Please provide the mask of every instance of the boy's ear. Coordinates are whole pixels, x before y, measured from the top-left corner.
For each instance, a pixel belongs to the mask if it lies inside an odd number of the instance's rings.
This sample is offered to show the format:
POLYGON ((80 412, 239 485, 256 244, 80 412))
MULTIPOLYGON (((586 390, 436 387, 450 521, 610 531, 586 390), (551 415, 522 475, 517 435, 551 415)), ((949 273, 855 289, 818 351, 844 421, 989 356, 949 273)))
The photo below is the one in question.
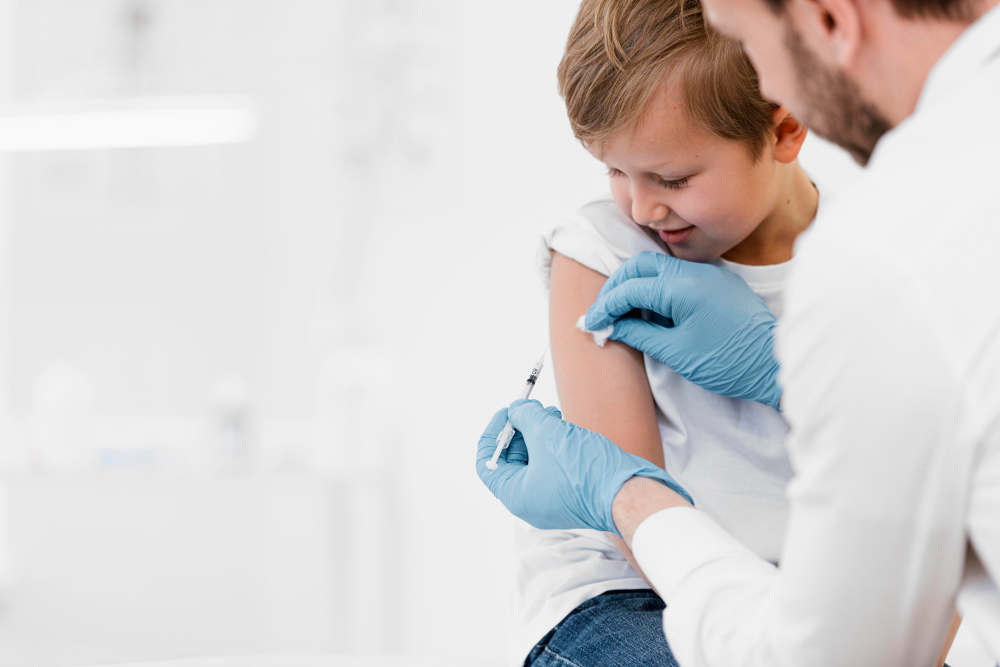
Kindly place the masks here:
POLYGON ((807 128, 783 105, 774 110, 772 117, 775 134, 774 157, 777 161, 786 164, 790 163, 796 160, 807 134, 807 128))

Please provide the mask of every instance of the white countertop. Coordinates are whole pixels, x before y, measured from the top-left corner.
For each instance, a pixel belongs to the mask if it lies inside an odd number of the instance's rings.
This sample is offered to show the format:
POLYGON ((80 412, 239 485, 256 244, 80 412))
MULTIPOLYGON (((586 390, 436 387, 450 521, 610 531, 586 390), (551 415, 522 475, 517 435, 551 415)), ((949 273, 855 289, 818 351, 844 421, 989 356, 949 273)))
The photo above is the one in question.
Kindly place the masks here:
POLYGON ((135 661, 134 654, 130 657, 125 653, 113 653, 66 649, 54 649, 41 653, 33 651, 20 654, 6 650, 0 651, 0 663, 6 667, 495 667, 502 664, 499 654, 482 658, 426 656, 422 657, 399 655, 367 656, 325 655, 215 656, 146 661, 135 661))

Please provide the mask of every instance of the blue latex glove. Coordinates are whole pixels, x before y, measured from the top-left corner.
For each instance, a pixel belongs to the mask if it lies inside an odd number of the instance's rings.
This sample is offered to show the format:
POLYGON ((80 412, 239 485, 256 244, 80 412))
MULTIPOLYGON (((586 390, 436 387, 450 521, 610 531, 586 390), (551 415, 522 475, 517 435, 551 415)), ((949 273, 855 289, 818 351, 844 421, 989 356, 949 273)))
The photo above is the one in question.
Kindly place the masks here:
POLYGON ((643 476, 659 480, 691 502, 690 496, 662 469, 646 460, 628 453, 603 436, 563 420, 555 407, 543 408, 538 401, 520 399, 495 414, 479 440, 476 466, 480 479, 511 513, 537 528, 550 529, 592 529, 619 534, 612 517, 612 503, 622 485, 633 476, 643 476), (517 432, 505 453, 500 456, 497 470, 489 470, 486 465, 496 449, 496 439, 509 417, 517 432))
POLYGON ((774 352, 774 332, 778 323, 760 297, 738 276, 721 267, 681 260, 664 254, 643 252, 631 258, 606 281, 596 301, 586 313, 586 328, 595 331, 615 324, 610 338, 624 343, 663 363, 688 380, 716 394, 756 401, 778 409, 781 393, 778 381, 779 363, 774 352), (634 309, 647 309, 671 319, 675 326, 669 328, 639 319, 617 319, 634 309))

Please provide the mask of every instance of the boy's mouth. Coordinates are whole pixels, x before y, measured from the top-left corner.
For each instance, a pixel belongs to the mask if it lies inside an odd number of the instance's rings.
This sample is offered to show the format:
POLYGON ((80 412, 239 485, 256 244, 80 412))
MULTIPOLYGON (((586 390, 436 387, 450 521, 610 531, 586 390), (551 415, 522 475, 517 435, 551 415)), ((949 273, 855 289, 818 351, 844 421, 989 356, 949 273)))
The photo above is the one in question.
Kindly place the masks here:
POLYGON ((656 230, 662 241, 668 244, 674 245, 682 243, 688 238, 695 228, 692 224, 678 230, 669 231, 665 230, 656 230))

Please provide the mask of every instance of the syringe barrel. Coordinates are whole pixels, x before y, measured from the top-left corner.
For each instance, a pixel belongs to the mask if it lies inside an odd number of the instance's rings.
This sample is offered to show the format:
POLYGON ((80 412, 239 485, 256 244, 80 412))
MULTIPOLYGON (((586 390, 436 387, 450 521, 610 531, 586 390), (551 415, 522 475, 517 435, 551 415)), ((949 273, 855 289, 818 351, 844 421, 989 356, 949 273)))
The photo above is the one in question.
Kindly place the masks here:
POLYGON ((504 449, 508 447, 515 434, 515 430, 510 421, 508 420, 504 428, 497 437, 497 445, 504 449))

